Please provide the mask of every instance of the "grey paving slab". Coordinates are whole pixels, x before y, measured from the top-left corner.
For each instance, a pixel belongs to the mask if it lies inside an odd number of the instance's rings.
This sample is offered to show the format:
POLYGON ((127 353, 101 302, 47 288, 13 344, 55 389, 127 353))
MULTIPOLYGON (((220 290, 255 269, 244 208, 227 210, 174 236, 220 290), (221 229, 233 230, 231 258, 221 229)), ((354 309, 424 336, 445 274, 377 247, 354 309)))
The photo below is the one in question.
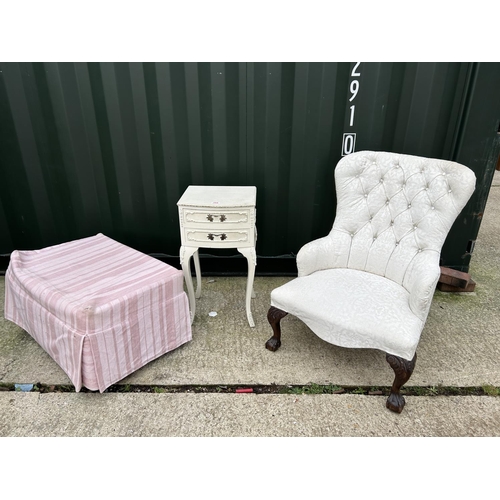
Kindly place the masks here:
MULTIPOLYGON (((288 315, 282 322, 283 338, 282 347, 274 354, 263 347, 271 332, 266 317, 271 289, 285 282, 287 278, 257 278, 255 282, 256 298, 253 305, 256 328, 247 326, 244 308, 244 292, 245 278, 228 278, 216 278, 211 284, 204 278, 204 287, 193 326, 193 340, 180 348, 159 358, 125 379, 121 383, 169 385, 210 384, 305 384, 312 383, 363 386, 390 385, 392 373, 382 352, 365 349, 345 349, 326 343, 315 335, 298 319, 288 315), (217 317, 209 317, 209 311, 217 311, 217 317)), ((412 385, 441 385, 473 386, 486 384, 500 385, 500 305, 494 278, 486 276, 486 264, 480 263, 483 267, 476 265, 473 271, 478 283, 475 294, 457 296, 437 291, 418 351, 418 361, 411 380, 412 385)), ((8 321, 0 318, 0 383, 18 383, 71 384, 66 375, 28 334, 8 321)))
POLYGON ((441 397, 408 397, 404 413, 396 414, 385 409, 385 397, 352 395, 189 394, 115 393, 55 393, 49 394, 0 392, 0 436, 53 437, 87 436, 156 437, 401 437, 495 437, 500 436, 500 398, 483 396, 441 397))

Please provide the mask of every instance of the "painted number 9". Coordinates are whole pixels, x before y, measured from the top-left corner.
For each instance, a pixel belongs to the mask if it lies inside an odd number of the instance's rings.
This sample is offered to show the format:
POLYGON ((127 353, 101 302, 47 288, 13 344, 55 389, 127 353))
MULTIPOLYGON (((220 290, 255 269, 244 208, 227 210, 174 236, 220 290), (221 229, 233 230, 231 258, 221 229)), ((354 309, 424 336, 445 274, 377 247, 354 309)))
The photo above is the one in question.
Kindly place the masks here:
POLYGON ((349 100, 349 102, 352 102, 355 98, 358 92, 359 88, 359 84, 358 80, 353 80, 350 85, 350 91, 352 95, 351 96, 349 100))

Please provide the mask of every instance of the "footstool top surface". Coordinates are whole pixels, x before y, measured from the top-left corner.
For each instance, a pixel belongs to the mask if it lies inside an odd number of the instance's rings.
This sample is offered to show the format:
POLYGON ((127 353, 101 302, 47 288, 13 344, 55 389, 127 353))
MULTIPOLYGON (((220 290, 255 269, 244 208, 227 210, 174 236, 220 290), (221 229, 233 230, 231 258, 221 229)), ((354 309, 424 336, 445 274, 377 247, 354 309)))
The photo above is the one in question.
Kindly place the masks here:
POLYGON ((173 295, 182 292, 182 288, 178 290, 180 282, 182 287, 182 272, 156 259, 120 243, 102 234, 32 251, 14 251, 11 256, 11 263, 15 277, 20 283, 28 294, 33 294, 51 312, 73 309, 89 312, 94 312, 143 288, 146 289, 159 282, 172 281, 173 295))

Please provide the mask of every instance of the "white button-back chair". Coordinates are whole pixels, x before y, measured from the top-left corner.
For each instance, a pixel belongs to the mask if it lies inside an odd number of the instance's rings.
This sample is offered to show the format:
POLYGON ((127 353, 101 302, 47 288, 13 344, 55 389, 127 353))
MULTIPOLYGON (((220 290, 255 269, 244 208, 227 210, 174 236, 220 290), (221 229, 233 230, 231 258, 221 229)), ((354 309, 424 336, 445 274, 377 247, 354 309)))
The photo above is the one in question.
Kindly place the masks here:
POLYGON ((302 247, 297 256, 298 278, 272 291, 268 318, 274 333, 265 346, 273 352, 281 346, 280 320, 289 313, 299 318, 320 338, 335 345, 352 348, 375 348, 386 352, 386 359, 396 374, 386 406, 399 414, 406 403, 399 389, 409 379, 415 366, 417 346, 428 314, 436 285, 440 275, 440 251, 451 226, 475 190, 475 175, 469 168, 454 162, 393 153, 364 151, 351 154, 340 160, 335 171, 337 210, 333 227, 328 236, 313 241, 302 247))

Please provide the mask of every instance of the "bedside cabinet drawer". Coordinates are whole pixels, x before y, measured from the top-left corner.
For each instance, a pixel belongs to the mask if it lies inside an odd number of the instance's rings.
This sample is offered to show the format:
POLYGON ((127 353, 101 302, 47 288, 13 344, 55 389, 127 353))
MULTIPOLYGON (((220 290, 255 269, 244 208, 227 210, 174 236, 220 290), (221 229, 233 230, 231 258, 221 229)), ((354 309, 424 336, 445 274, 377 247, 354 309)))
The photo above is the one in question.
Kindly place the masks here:
POLYGON ((255 243, 255 229, 251 228, 238 230, 231 229, 225 230, 219 227, 212 230, 208 229, 192 228, 185 228, 183 232, 183 244, 189 246, 195 244, 196 246, 205 247, 233 248, 239 246, 253 246, 255 243))
POLYGON ((197 210, 189 208, 183 208, 181 211, 181 222, 187 227, 191 227, 210 226, 215 225, 223 227, 224 225, 229 226, 243 226, 250 227, 254 219, 254 211, 249 209, 227 210, 220 210, 222 209, 213 210, 205 209, 197 210))

